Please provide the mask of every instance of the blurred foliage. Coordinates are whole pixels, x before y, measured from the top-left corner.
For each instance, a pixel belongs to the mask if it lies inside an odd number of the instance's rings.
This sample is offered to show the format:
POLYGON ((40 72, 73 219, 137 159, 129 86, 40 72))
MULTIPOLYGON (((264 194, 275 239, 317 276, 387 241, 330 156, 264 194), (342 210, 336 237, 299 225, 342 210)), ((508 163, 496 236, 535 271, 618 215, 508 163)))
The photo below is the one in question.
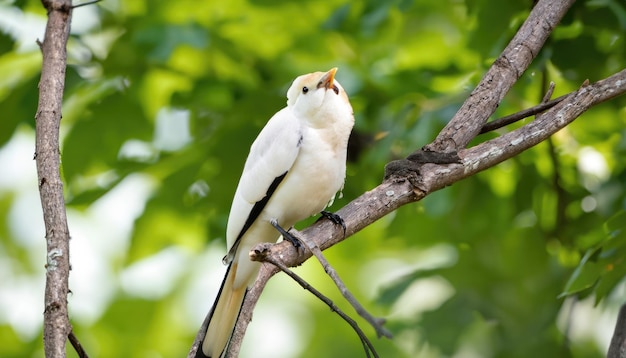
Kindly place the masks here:
MULTIPOLYGON (((207 297, 196 297, 195 279, 205 286, 210 274, 199 270, 208 253, 223 255, 223 247, 206 241, 222 242, 230 201, 251 142, 269 117, 285 104, 285 91, 298 74, 339 67, 338 78, 350 94, 356 120, 344 197, 335 203, 333 210, 380 183, 385 162, 404 156, 435 137, 528 15, 533 2, 488 0, 297 1, 275 0, 203 1, 109 0, 74 10, 63 118, 62 162, 68 208, 76 215, 91 216, 126 182, 142 180, 113 211, 132 211, 132 230, 126 243, 112 218, 108 227, 93 226, 104 240, 74 238, 72 245, 92 245, 107 267, 105 276, 89 277, 93 263, 74 256, 72 277, 86 277, 95 293, 88 301, 78 289, 69 299, 75 331, 90 354, 105 357, 173 357, 185 354, 215 292, 202 288, 207 297), (155 277, 144 291, 124 281, 143 267, 155 277), (143 189, 148 193, 138 203, 133 195, 143 189)), ((328 258, 366 306, 387 319, 396 339, 374 341, 382 357, 526 357, 534 355, 558 357, 601 357, 606 349, 596 339, 569 336, 572 318, 568 303, 593 296, 599 313, 622 302, 614 293, 626 274, 626 192, 626 98, 622 97, 592 109, 554 137, 517 157, 393 213, 328 252, 328 258)), ((556 83, 555 97, 575 89, 586 79, 595 81, 625 68, 626 5, 618 0, 577 1, 558 27, 534 63, 500 105, 495 116, 510 114, 539 102, 548 80, 556 83)), ((0 148, 25 132, 32 138, 41 58, 34 38, 42 39, 46 14, 38 0, 0 1, 0 148)), ((28 286, 26 297, 43 295, 44 232, 39 232, 39 250, 21 242, 14 227, 27 225, 12 215, 23 192, 0 186, 0 303, 0 357, 42 356, 41 332, 21 331, 8 312, 18 305, 9 293, 28 286)), ((290 301, 302 302, 311 331, 295 340, 300 357, 350 357, 363 355, 357 336, 322 304, 292 284, 265 292, 280 307, 290 301)), ((316 263, 308 263, 300 271, 341 305, 342 300, 316 263)), ((40 320, 41 305, 26 308, 40 320)), ((258 312, 252 326, 268 324, 258 312)), ((493 133, 479 137, 476 142, 498 135, 493 133)), ((3 176, 11 176, 11 168, 2 168, 3 176)), ((304 324, 294 316, 292 327, 304 324)), ((73 255, 87 254, 74 248, 73 255)))

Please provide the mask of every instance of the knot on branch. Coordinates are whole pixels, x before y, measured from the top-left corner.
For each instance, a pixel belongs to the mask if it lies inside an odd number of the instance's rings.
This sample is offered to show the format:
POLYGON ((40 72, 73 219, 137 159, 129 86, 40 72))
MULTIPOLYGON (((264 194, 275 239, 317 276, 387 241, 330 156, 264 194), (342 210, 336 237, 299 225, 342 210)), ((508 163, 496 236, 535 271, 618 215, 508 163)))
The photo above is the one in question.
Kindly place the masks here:
POLYGON ((73 7, 70 0, 41 0, 42 4, 47 11, 48 15, 53 12, 56 11, 64 14, 69 15, 73 7))
POLYGON ((52 301, 45 306, 44 310, 44 314, 48 314, 62 309, 63 308, 63 304, 60 302, 56 301, 52 301))
POLYGON ((312 254, 306 249, 306 245, 300 249, 296 248, 289 240, 283 240, 283 241, 275 243, 266 242, 260 243, 255 246, 250 250, 249 255, 250 260, 263 263, 264 262, 280 262, 289 266, 298 266, 308 258, 312 254))
POLYGON ((252 261, 262 262, 267 261, 267 257, 272 254, 272 247, 276 244, 272 243, 265 242, 257 245, 249 252, 249 256, 252 261))
POLYGON ((435 164, 452 164, 461 162, 457 152, 440 152, 431 150, 426 147, 424 147, 408 155, 407 158, 389 162, 385 167, 384 180, 393 179, 404 179, 409 180, 414 187, 418 187, 417 180, 420 175, 420 171, 423 165, 428 163, 435 164))
MULTIPOLYGON (((505 52, 500 55, 494 62, 493 66, 499 68, 504 71, 513 71, 515 79, 519 79, 524 71, 523 67, 521 69, 517 67, 517 61, 510 59, 509 56, 513 57, 517 56, 519 51, 515 52, 510 51, 509 53, 505 52)), ((513 48, 519 50, 523 44, 519 44, 513 48)))

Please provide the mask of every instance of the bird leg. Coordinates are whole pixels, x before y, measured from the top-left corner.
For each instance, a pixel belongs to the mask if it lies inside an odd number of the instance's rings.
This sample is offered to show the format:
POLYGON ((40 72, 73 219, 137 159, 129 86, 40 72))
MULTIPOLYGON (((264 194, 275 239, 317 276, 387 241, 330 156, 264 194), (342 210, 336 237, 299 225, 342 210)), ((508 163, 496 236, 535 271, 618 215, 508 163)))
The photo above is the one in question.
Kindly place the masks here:
POLYGON ((305 249, 300 241, 300 240, 279 225, 278 221, 275 219, 271 219, 270 224, 282 235, 284 239, 292 243, 293 246, 299 251, 305 249))
POLYGON ((320 214, 332 222, 336 225, 341 225, 341 226, 343 230, 343 235, 345 238, 346 234, 346 229, 347 231, 346 225, 343 219, 337 214, 327 211, 321 211, 320 214))

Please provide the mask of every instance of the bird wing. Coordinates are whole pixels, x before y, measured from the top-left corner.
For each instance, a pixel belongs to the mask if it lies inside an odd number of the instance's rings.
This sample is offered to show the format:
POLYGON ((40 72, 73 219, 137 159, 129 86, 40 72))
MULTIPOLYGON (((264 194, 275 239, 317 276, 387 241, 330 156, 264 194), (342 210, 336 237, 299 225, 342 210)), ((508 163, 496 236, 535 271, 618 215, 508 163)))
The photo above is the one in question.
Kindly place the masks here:
POLYGON ((262 130, 252 145, 237 188, 234 197, 228 221, 227 234, 228 253, 224 260, 226 264, 232 261, 240 241, 247 230, 258 217, 274 192, 293 165, 299 153, 302 136, 302 129, 297 118, 296 119, 287 106, 274 115, 262 130))

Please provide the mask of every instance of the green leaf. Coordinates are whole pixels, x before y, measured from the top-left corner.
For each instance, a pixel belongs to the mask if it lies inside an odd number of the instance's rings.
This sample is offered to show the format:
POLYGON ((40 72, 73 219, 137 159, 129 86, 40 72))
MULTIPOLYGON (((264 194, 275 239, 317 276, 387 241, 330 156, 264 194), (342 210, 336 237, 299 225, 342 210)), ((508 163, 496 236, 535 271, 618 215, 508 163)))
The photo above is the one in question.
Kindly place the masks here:
POLYGON ((599 279, 602 272, 602 267, 597 263, 589 260, 597 251, 595 250, 588 250, 585 254, 577 268, 573 272, 565 286, 564 291, 558 296, 561 298, 577 293, 592 287, 596 284, 599 279))

